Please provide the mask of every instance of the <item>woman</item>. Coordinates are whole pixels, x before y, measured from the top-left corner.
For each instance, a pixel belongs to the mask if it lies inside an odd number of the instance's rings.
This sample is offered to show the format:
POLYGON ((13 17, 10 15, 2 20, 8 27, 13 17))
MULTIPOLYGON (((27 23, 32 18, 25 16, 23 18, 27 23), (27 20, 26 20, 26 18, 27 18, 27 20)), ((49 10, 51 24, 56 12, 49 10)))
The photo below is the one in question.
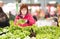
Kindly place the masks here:
POLYGON ((5 28, 3 27, 10 26, 8 17, 7 16, 3 11, 1 7, 0 8, 0 27, 5 28))
POLYGON ((26 4, 22 4, 20 8, 20 12, 19 15, 17 15, 14 22, 16 26, 17 25, 22 27, 28 26, 32 26, 35 22, 35 21, 32 16, 28 11, 28 6, 26 4), (23 24, 19 23, 17 24, 18 20, 21 20, 19 19, 24 19, 26 22, 23 24))

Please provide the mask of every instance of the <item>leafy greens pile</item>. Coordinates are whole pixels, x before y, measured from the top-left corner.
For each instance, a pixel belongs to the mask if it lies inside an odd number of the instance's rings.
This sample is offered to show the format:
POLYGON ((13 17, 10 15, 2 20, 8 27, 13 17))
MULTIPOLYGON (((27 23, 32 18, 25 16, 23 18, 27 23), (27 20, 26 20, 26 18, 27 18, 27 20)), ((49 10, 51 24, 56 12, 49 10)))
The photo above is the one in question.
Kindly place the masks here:
POLYGON ((0 35, 0 39, 23 39, 31 34, 30 33, 31 27, 33 29, 36 34, 36 39, 60 39, 60 27, 52 26, 50 26, 38 27, 34 25, 32 26, 27 27, 29 26, 25 27, 22 28, 18 26, 14 26, 13 21, 10 21, 10 25, 11 23, 10 27, 0 28, 0 34, 4 32, 7 32, 4 34, 0 35))

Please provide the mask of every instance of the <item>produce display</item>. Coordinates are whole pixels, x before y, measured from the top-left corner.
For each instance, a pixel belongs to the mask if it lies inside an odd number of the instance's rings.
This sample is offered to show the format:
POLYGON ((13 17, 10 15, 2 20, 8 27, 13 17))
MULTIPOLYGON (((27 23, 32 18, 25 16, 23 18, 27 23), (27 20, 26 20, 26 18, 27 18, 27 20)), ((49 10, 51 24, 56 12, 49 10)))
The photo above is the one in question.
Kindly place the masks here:
MULTIPOLYGON (((15 26, 13 23, 13 21, 10 21, 10 25, 11 23, 10 27, 0 28, 0 39, 30 39, 29 35, 32 33, 30 32, 31 28, 32 28, 36 35, 37 36, 32 38, 36 39, 34 38, 39 39, 60 39, 60 27, 54 26, 47 26, 37 27, 36 25, 24 27, 22 28, 19 26, 15 26)), ((34 34, 34 33, 33 32, 33 34, 34 34)))
POLYGON ((25 19, 19 19, 17 23, 19 24, 23 24, 27 22, 26 21, 25 19))

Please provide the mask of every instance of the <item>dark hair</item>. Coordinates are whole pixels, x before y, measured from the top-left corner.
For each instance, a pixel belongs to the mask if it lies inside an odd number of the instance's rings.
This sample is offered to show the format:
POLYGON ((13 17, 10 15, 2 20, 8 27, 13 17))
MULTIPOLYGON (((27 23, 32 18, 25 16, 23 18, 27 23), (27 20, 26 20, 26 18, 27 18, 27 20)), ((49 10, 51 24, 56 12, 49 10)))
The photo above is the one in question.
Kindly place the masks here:
POLYGON ((27 9, 27 15, 28 13, 28 6, 26 4, 22 4, 20 8, 20 16, 22 14, 21 11, 24 7, 25 8, 27 9))

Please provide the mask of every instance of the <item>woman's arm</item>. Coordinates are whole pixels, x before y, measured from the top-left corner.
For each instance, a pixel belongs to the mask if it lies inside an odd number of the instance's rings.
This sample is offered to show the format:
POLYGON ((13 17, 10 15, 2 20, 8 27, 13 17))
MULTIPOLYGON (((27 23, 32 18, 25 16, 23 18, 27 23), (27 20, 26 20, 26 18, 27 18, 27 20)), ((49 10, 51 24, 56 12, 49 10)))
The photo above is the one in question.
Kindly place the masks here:
POLYGON ((36 24, 35 23, 36 21, 34 19, 32 15, 29 15, 29 20, 28 18, 29 24, 30 25, 36 24))

